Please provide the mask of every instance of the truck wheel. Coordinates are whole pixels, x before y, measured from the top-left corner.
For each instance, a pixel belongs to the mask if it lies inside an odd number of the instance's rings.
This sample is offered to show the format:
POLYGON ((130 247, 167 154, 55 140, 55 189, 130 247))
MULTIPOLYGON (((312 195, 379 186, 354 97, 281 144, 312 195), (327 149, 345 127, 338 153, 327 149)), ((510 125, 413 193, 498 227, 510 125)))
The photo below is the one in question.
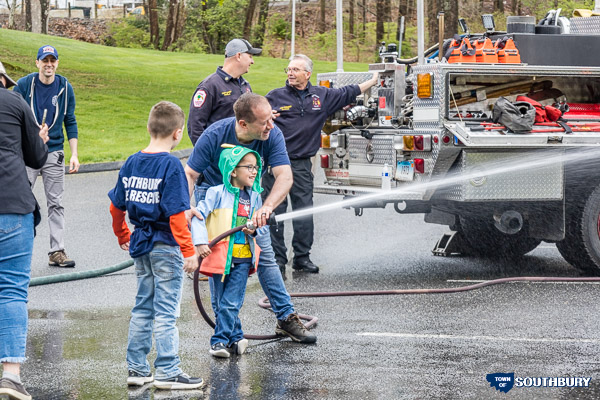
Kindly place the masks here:
POLYGON ((600 274, 600 185, 588 196, 583 196, 579 199, 573 199, 566 205, 570 208, 566 209, 565 239, 556 243, 558 250, 567 262, 579 269, 596 275, 600 274))
POLYGON ((461 230, 470 247, 469 255, 487 257, 510 258, 517 258, 522 256, 536 248, 541 242, 541 240, 528 237, 524 230, 512 235, 505 234, 499 231, 490 220, 492 218, 470 217, 460 216, 461 230))

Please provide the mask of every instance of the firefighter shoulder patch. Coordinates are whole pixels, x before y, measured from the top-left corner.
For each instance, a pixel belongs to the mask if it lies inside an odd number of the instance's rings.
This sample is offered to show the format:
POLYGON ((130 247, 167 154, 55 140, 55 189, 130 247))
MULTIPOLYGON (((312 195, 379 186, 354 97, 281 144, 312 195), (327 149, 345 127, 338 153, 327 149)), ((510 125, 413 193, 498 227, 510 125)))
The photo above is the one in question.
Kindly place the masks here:
POLYGON ((204 103, 206 99, 206 92, 203 90, 199 89, 194 95, 193 100, 193 104, 195 108, 201 108, 204 103))

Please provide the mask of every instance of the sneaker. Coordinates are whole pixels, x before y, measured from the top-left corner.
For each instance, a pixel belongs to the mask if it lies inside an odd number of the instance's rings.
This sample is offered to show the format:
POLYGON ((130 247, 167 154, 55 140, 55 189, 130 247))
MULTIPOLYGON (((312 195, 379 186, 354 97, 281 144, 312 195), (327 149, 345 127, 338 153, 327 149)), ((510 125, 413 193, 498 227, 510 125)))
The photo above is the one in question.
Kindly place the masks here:
POLYGON ((18 383, 6 378, 2 378, 0 381, 0 395, 8 395, 8 399, 25 400, 31 400, 32 396, 27 392, 22 384, 18 383))
POLYGON ((278 320, 275 331, 277 335, 282 336, 286 336, 290 337, 293 341, 301 343, 315 343, 317 339, 316 335, 310 332, 304 325, 299 318, 297 313, 292 313, 294 314, 290 314, 286 320, 278 320))
POLYGON ((240 355, 244 354, 248 346, 248 340, 246 339, 242 339, 236 342, 235 342, 230 346, 227 348, 229 349, 231 353, 240 355))
POLYGON ((230 353, 227 348, 223 343, 215 343, 217 344, 212 345, 209 351, 209 353, 215 357, 224 358, 228 358, 230 357, 230 353))
POLYGON ((68 258, 64 250, 61 250, 49 253, 49 266, 63 267, 67 268, 71 268, 75 267, 75 262, 68 258))
POLYGON ((187 389, 197 389, 201 387, 204 383, 202 378, 198 378, 192 377, 184 373, 183 373, 178 376, 166 379, 156 380, 154 382, 154 387, 158 389, 174 390, 187 389))
POLYGON ((129 369, 127 381, 128 386, 142 386, 146 384, 154 381, 154 378, 151 372, 146 375, 143 375, 135 371, 129 369))

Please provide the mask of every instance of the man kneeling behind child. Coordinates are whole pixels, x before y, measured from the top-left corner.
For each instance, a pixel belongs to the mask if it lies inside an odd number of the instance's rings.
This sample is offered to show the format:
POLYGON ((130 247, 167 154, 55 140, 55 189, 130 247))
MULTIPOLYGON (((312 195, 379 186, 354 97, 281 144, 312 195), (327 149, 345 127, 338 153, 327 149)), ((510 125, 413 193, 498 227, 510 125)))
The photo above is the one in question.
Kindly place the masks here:
POLYGON ((213 307, 216 317, 214 336, 211 337, 209 353, 216 357, 228 358, 232 353, 243 354, 248 346, 248 340, 244 339, 239 315, 244 299, 248 275, 255 272, 259 254, 259 249, 254 239, 257 235, 269 235, 268 227, 250 230, 246 228, 220 241, 211 250, 208 246, 209 241, 226 231, 245 224, 256 210, 260 209, 262 203, 260 194, 263 190, 257 177, 261 176, 261 158, 257 153, 245 147, 238 146, 222 151, 219 161, 219 168, 223 177, 223 184, 209 188, 204 199, 198 203, 197 208, 205 219, 192 218, 192 238, 198 253, 203 259, 199 272, 209 276, 209 285, 212 293, 213 307))

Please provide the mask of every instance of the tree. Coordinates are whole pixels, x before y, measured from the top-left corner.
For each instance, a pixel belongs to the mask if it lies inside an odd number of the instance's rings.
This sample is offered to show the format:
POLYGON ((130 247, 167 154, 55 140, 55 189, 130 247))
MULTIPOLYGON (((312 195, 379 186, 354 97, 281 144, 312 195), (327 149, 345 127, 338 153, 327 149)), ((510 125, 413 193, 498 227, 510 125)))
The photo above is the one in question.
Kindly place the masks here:
POLYGON ((155 49, 159 49, 159 40, 160 42, 159 30, 158 11, 157 0, 148 0, 148 11, 147 13, 149 21, 150 27, 149 26, 150 32, 150 39, 152 44, 155 49))
POLYGON ((169 3, 168 15, 167 17, 164 38, 161 50, 165 51, 170 47, 172 43, 176 41, 176 29, 178 16, 180 8, 179 0, 170 0, 169 3))
POLYGON ((326 25, 326 21, 325 16, 326 18, 326 13, 325 0, 320 0, 320 18, 319 29, 319 33, 325 33, 327 29, 326 25))
POLYGON ((9 9, 9 15, 8 28, 11 29, 16 29, 16 25, 14 17, 14 15, 16 11, 16 0, 12 0, 12 6, 9 5, 9 1, 7 0, 6 2, 9 9))
POLYGON ((25 0, 25 30, 29 32, 31 32, 32 28, 32 15, 31 4, 31 0, 25 0))
POLYGON ((246 16, 244 24, 243 33, 243 35, 244 39, 249 40, 250 38, 252 23, 257 3, 257 0, 249 0, 248 6, 246 12, 246 16))
POLYGON ((40 7, 40 11, 41 33, 43 34, 47 34, 47 27, 49 7, 49 0, 39 0, 40 7))
POLYGON ((354 17, 355 4, 355 0, 349 0, 349 13, 348 17, 349 25, 349 31, 350 37, 352 40, 355 36, 354 17))
POLYGON ((385 10, 385 3, 382 1, 377 1, 376 4, 376 49, 379 45, 384 36, 384 32, 385 10))
POLYGON ((266 31, 266 23, 268 14, 269 6, 269 0, 261 0, 258 21, 255 32, 254 37, 254 42, 257 48, 262 48, 266 31))

